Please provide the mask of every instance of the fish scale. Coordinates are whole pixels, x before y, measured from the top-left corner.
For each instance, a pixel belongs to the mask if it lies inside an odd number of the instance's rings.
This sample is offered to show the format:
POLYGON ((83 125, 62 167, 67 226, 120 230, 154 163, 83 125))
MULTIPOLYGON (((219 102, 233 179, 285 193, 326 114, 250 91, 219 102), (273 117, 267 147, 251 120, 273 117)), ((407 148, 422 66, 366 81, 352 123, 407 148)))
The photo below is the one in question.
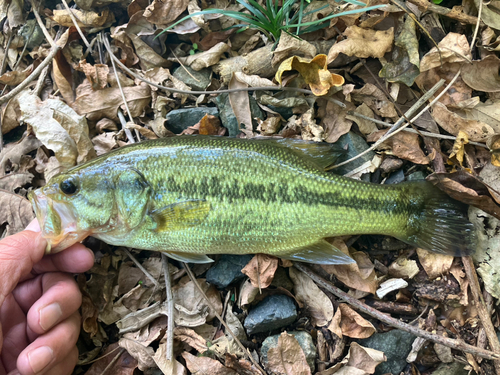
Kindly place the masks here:
POLYGON ((77 230, 90 234, 111 244, 165 252, 178 259, 194 261, 209 261, 205 254, 230 253, 234 254, 263 253, 305 261, 336 264, 350 261, 345 255, 322 239, 327 237, 356 234, 382 234, 394 236, 408 243, 439 252, 466 254, 473 250, 475 240, 472 228, 465 215, 464 206, 448 197, 426 182, 386 185, 371 184, 343 177, 324 171, 325 160, 321 154, 333 151, 332 145, 290 140, 251 140, 222 137, 182 136, 145 142, 124 147, 54 177, 43 189, 30 196, 42 226, 55 227, 42 219, 49 209, 41 204, 46 199, 64 216, 75 216, 77 230), (78 184, 78 192, 67 196, 59 190, 63 181, 72 181, 78 184))

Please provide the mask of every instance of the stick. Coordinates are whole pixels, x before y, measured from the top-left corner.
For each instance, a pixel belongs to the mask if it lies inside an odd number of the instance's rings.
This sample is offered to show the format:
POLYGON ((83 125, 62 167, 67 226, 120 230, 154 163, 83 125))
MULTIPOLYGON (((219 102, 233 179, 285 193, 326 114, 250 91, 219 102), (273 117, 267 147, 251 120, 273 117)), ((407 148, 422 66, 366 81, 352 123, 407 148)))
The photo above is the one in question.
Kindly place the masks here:
MULTIPOLYGON (((477 311, 492 350, 496 352, 500 352, 500 343, 497 336, 489 314, 480 290, 479 280, 471 257, 467 256, 461 258, 465 269, 466 274, 470 284, 470 287, 477 311)), ((495 359, 494 363, 496 374, 500 375, 500 361, 495 359)))
POLYGON ((294 263, 294 267, 307 275, 320 286, 346 302, 354 308, 371 316, 388 325, 415 335, 451 348, 492 360, 500 359, 500 352, 498 353, 476 347, 465 343, 461 341, 437 335, 432 333, 410 325, 380 312, 370 307, 339 289, 316 274, 308 268, 300 263, 294 263))
POLYGON ((478 18, 468 15, 455 9, 451 9, 446 7, 440 6, 426 0, 409 0, 409 2, 413 4, 418 6, 420 10, 424 11, 429 11, 435 13, 454 19, 458 21, 466 24, 470 24, 474 25, 478 23, 478 18))
POLYGON ((126 254, 134 263, 145 275, 155 286, 156 288, 160 289, 161 287, 157 280, 153 277, 131 253, 127 248, 122 248, 126 254))
POLYGON ((168 317, 167 335, 166 352, 166 357, 167 361, 173 362, 174 360, 173 350, 174 330, 175 321, 174 320, 174 300, 173 298, 171 281, 168 263, 168 257, 163 253, 161 253, 164 273, 166 292, 167 311, 168 317))

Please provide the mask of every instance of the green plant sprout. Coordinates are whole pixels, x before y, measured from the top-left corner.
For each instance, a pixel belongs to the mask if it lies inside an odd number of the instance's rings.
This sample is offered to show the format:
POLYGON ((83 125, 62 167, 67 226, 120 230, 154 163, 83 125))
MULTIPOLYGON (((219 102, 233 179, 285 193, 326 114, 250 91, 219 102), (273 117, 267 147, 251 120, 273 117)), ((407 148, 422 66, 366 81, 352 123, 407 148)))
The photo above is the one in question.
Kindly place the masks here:
MULTIPOLYGON (((283 5, 280 6, 278 0, 266 0, 266 7, 261 6, 256 0, 236 0, 236 2, 248 10, 248 13, 237 11, 217 9, 206 9, 186 16, 165 29, 159 35, 171 29, 180 23, 185 21, 195 16, 210 14, 220 14, 231 17, 243 23, 230 27, 239 29, 242 31, 248 28, 256 29, 264 33, 268 39, 272 40, 277 44, 281 36, 282 32, 297 36, 302 34, 318 30, 327 26, 326 22, 333 18, 363 12, 380 8, 385 5, 378 5, 356 9, 329 15, 321 19, 309 22, 302 23, 303 17, 317 12, 328 6, 326 5, 304 14, 304 0, 300 0, 299 10, 292 14, 293 9, 298 0, 284 0, 283 5), (296 28, 295 32, 290 32, 291 28, 296 28)), ((366 4, 357 0, 344 0, 349 3, 360 6, 365 6, 366 4)), ((312 0, 305 0, 308 4, 312 0)))

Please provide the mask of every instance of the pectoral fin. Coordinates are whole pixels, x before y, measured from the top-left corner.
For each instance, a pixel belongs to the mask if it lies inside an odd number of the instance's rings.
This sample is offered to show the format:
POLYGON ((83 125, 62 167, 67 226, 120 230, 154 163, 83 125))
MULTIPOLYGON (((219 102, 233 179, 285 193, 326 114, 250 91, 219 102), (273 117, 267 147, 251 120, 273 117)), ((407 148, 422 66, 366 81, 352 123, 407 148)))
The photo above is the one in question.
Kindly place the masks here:
POLYGON ((175 260, 187 263, 210 263, 214 261, 214 260, 203 254, 186 253, 166 252, 165 253, 166 255, 171 258, 175 260))
POLYGON ((155 231, 158 232, 180 230, 198 225, 206 218, 210 211, 210 203, 204 200, 190 200, 172 204, 160 209, 155 210, 149 213, 156 225, 155 231))
POLYGON ((285 259, 316 264, 348 264, 356 262, 352 258, 345 254, 340 250, 324 240, 317 242, 317 243, 293 250, 293 251, 287 254, 278 256, 285 259))

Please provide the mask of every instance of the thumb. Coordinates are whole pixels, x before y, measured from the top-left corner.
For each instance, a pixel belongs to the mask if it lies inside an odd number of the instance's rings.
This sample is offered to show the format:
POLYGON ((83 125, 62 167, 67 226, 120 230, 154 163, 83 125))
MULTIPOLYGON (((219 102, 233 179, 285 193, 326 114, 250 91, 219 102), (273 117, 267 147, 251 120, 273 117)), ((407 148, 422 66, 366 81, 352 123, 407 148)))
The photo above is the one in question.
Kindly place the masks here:
POLYGON ((19 282, 27 277, 30 273, 34 264, 40 261, 44 254, 47 244, 46 240, 42 237, 38 226, 32 222, 27 229, 16 234, 12 235, 0 240, 0 275, 2 275, 0 286, 0 306, 2 305, 6 296, 12 292, 19 282), (37 229, 38 232, 32 231, 37 229))

